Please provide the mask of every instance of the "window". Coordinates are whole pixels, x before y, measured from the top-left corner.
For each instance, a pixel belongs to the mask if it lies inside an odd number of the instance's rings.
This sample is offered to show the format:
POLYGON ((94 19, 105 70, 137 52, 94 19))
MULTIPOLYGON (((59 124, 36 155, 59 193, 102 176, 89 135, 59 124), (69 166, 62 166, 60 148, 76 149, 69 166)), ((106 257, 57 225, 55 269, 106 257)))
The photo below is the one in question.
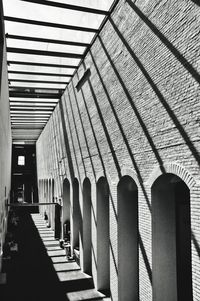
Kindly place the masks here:
POLYGON ((23 166, 25 165, 25 156, 18 156, 18 165, 23 166))

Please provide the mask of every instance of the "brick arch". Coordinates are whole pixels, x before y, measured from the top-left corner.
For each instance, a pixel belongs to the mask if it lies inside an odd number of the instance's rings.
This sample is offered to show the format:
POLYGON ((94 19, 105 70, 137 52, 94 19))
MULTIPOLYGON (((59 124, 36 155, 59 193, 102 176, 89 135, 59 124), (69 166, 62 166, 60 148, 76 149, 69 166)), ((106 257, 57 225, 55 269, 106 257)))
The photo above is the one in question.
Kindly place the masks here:
MULTIPOLYGON (((139 189, 140 183, 140 182, 138 178, 137 173, 135 171, 128 167, 127 169, 127 167, 123 167, 121 170, 121 173, 122 177, 126 176, 130 176, 134 181, 136 184, 138 189, 139 189)), ((121 180, 120 178, 119 181, 121 180)))
MULTIPOLYGON (((109 186, 110 188, 113 184, 113 181, 111 176, 107 171, 106 174, 102 171, 100 172, 98 172, 96 176, 96 183, 94 184, 98 183, 98 182, 102 177, 106 179, 109 186)), ((90 182, 93 183, 94 183, 94 181, 94 180, 90 182)))
POLYGON ((91 177, 87 175, 88 176, 86 176, 82 178, 81 177, 81 181, 80 184, 82 188, 83 186, 83 184, 86 179, 88 179, 90 182, 91 184, 91 186, 94 181, 92 178, 93 177, 91 177))
POLYGON ((161 166, 156 166, 153 171, 150 175, 149 179, 146 182, 147 185, 151 187, 157 178, 162 175, 166 173, 171 173, 175 175, 176 175, 183 180, 191 190, 196 183, 196 182, 194 178, 189 172, 189 171, 179 164, 174 162, 170 162, 172 163, 166 163, 161 166), (164 173, 163 171, 164 168, 164 173))

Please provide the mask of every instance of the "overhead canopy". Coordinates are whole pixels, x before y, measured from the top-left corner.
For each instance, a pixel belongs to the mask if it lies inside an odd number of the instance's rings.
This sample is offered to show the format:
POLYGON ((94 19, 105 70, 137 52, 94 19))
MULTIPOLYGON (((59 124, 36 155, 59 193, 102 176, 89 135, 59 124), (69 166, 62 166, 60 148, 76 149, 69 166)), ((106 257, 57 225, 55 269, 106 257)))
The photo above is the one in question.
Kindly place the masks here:
POLYGON ((69 82, 102 26, 117 1, 111 0, 61 0, 57 1, 43 0, 3 0, 4 10, 5 29, 7 42, 7 54, 10 102, 11 118, 13 142, 35 143, 40 133, 44 127, 61 96, 66 86, 69 82))

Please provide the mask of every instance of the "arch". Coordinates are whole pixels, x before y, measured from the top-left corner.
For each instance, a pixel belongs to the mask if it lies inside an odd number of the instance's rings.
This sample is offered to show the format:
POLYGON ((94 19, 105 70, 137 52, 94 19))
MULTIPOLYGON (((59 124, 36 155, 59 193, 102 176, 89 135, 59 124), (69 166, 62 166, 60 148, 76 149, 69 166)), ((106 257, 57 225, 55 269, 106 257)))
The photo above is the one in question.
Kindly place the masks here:
POLYGON ((63 184, 63 222, 63 231, 64 239, 70 241, 70 232, 71 228, 70 223, 71 210, 70 195, 70 181, 69 183, 68 179, 64 179, 63 184))
POLYGON ((158 177, 152 186, 152 265, 153 287, 153 300, 157 301, 161 300, 165 301, 169 300, 180 301, 192 301, 192 282, 191 259, 191 230, 190 207, 190 192, 189 188, 183 180, 175 174, 167 173, 158 177))
MULTIPOLYGON (((48 182, 48 202, 51 203, 52 201, 52 192, 51 183, 51 179, 49 179, 48 182)), ((52 205, 48 205, 48 209, 49 223, 49 227, 52 227, 52 205)))
POLYGON ((170 173, 176 175, 183 180, 190 189, 196 184, 196 182, 194 178, 189 172, 189 171, 179 164, 174 162, 169 162, 171 163, 165 163, 161 166, 156 166, 150 175, 150 176, 146 184, 151 187, 158 177, 166 173, 170 173), (163 169, 164 171, 165 173, 163 173, 163 169))
POLYGON ((107 181, 105 177, 101 177, 97 183, 97 282, 98 290, 102 291, 106 293, 110 291, 110 260, 109 251, 110 253, 109 244, 109 239, 110 234, 109 227, 109 187, 107 181))
POLYGON ((118 253, 119 291, 119 301, 138 301, 139 297, 139 281, 138 258, 138 190, 137 186, 135 182, 131 177, 126 175, 122 177, 118 184, 117 188, 118 206, 118 253))
MULTIPOLYGON (((48 187, 48 183, 47 179, 44 179, 44 203, 47 203, 47 199, 48 187)), ((48 213, 47 210, 47 205, 44 205, 44 215, 46 211, 46 215, 48 213)))
POLYGON ((91 263, 92 259, 91 248, 91 183, 89 179, 85 177, 83 184, 83 271, 91 275, 91 263))
POLYGON ((80 206, 79 197, 79 183, 76 177, 73 181, 72 186, 73 184, 73 205, 72 218, 73 222, 72 241, 72 248, 78 250, 79 252, 79 240, 82 236, 82 223, 80 206))
POLYGON ((52 202, 55 202, 55 182, 53 178, 52 181, 52 202))

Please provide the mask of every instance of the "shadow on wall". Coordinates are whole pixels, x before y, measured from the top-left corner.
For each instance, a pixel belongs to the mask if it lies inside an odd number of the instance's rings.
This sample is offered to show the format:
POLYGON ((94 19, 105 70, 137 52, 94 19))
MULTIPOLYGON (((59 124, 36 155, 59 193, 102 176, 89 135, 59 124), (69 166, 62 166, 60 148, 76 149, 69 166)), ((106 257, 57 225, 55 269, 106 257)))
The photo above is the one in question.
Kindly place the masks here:
MULTIPOLYGON (((199 165, 200 165, 200 155, 198 151, 190 139, 188 135, 180 123, 178 119, 172 110, 155 84, 148 73, 144 68, 139 60, 134 53, 117 28, 111 18, 110 22, 122 41, 144 75, 160 101, 168 113, 176 127, 180 133, 193 155, 199 165)), ((143 13, 131 0, 125 0, 130 6, 152 31, 160 40, 170 51, 182 65, 192 76, 200 85, 200 76, 198 72, 194 68, 185 58, 174 46, 158 29, 143 13)), ((195 3, 198 1, 191 0, 195 3)))
MULTIPOLYGON (((193 155, 193 156, 200 166, 200 158, 199 153, 175 114, 169 105, 161 92, 153 80, 150 75, 132 49, 112 19, 109 20, 114 30, 147 81, 167 113, 171 119, 193 155)), ((72 160, 72 154, 70 149, 69 138, 72 142, 72 145, 76 167, 80 175, 79 168, 80 166, 75 146, 74 139, 76 139, 78 143, 78 147, 85 174, 86 172, 85 161, 80 142, 82 138, 80 133, 76 127, 76 123, 74 111, 72 104, 72 99, 68 91, 69 100, 68 100, 71 112, 72 112, 72 117, 70 120, 68 110, 63 107, 64 98, 59 104, 60 108, 61 121, 63 130, 69 168, 71 178, 74 179, 74 168, 72 160), (75 136, 72 138, 72 131, 73 127, 75 136), (64 113, 66 110, 66 116, 64 113)), ((133 111, 154 154, 159 166, 163 166, 163 162, 158 150, 148 129, 142 117, 134 103, 132 98, 123 80, 105 46, 100 36, 98 40, 105 55, 110 64, 133 111)), ((119 132, 123 139, 132 162, 133 166, 137 173, 149 210, 151 211, 150 201, 143 185, 143 179, 136 160, 134 156, 125 131, 120 121, 120 119, 114 106, 103 78, 91 51, 89 52, 100 82, 108 101, 117 124, 119 132)), ((139 9, 132 1, 127 0, 127 2, 144 22, 161 41, 192 76, 199 84, 200 80, 199 75, 193 67, 184 57, 166 38, 146 16, 139 9)), ((98 99, 95 93, 95 89, 90 79, 87 82, 100 120, 119 178, 122 179, 120 164, 115 147, 113 145, 111 137, 102 112, 100 106, 98 99)), ((100 143, 98 142, 97 133, 91 117, 89 109, 83 89, 81 89, 80 92, 83 100, 84 108, 86 112, 88 121, 90 126, 95 144, 105 177, 106 179, 106 168, 104 164, 103 155, 100 143)), ((75 99, 75 104, 78 110, 78 115, 81 122, 81 127, 82 131, 95 179, 96 179, 95 169, 92 159, 88 140, 85 128, 84 127, 84 120, 80 113, 81 111, 76 96, 75 89, 73 85, 73 92, 75 99)), ((152 274, 149 262, 140 233, 138 237, 139 244, 149 277, 150 282, 152 283, 152 274)), ((192 236, 193 241, 198 254, 200 254, 200 248, 193 233, 192 236)), ((118 216, 111 196, 113 210, 117 221, 118 221, 118 216)), ((115 257, 110 243, 111 251, 115 265, 116 271, 118 273, 117 265, 115 261, 115 257)), ((93 206, 92 208, 94 217, 95 217, 93 206)), ((87 69, 84 63, 83 63, 85 70, 87 69)), ((98 219, 96 222, 98 229, 98 219)), ((164 168, 161 172, 165 173, 164 168)))

